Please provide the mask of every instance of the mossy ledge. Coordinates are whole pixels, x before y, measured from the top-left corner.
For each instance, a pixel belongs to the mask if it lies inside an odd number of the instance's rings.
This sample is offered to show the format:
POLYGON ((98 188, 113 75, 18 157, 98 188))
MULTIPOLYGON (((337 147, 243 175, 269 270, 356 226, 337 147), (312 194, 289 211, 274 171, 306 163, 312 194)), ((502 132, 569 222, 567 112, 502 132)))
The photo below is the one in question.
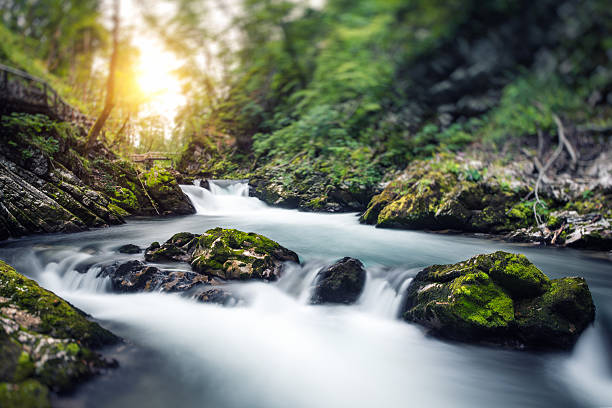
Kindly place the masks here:
POLYGON ((500 251, 492 254, 478 255, 466 261, 448 265, 432 265, 418 273, 407 289, 406 300, 402 315, 405 320, 423 325, 435 336, 461 341, 490 344, 520 349, 552 350, 557 349, 567 350, 573 347, 581 333, 594 321, 595 307, 586 281, 578 276, 551 280, 524 256, 500 251))
POLYGON ((85 314, 51 292, 40 287, 36 282, 23 276, 6 263, 0 261, 0 348, 2 352, 0 359, 0 406, 8 408, 50 407, 49 392, 70 390, 80 382, 96 374, 102 369, 116 366, 116 362, 107 360, 92 349, 118 342, 119 338, 96 323, 88 320, 85 314))

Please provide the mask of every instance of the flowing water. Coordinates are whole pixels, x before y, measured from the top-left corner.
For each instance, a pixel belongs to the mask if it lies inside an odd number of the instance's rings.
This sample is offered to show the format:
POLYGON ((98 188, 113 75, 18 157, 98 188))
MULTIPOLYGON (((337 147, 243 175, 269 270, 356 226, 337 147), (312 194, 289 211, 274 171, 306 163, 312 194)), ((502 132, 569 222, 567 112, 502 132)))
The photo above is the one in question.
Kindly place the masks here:
POLYGON ((577 406, 612 405, 612 262, 573 250, 538 249, 482 239, 407 231, 383 230, 359 224, 355 214, 316 214, 271 208, 249 195, 247 183, 210 182, 210 191, 196 186, 182 186, 198 211, 196 215, 186 217, 133 220, 124 225, 74 234, 38 236, 5 242, 0 247, 0 257, 98 319, 102 324, 127 340, 125 345, 109 349, 106 354, 119 360, 121 367, 82 385, 75 394, 56 400, 61 407, 301 407, 510 406, 577 406), (503 249, 523 253, 552 278, 579 275, 587 278, 597 306, 597 321, 583 335, 572 353, 528 353, 445 342, 426 336, 418 326, 403 322, 397 318, 404 290, 420 268, 430 264, 456 262, 477 254, 503 249), (302 266, 291 266, 277 283, 241 283, 231 285, 243 300, 233 307, 204 304, 173 294, 156 293, 123 295, 108 293, 108 281, 95 278, 100 263, 115 259, 142 259, 142 255, 118 255, 116 247, 130 242, 145 247, 181 231, 200 233, 217 226, 254 231, 268 236, 300 254, 302 266), (351 306, 308 306, 310 284, 319 268, 344 256, 355 256, 364 262, 368 271, 367 284, 358 303, 351 306))

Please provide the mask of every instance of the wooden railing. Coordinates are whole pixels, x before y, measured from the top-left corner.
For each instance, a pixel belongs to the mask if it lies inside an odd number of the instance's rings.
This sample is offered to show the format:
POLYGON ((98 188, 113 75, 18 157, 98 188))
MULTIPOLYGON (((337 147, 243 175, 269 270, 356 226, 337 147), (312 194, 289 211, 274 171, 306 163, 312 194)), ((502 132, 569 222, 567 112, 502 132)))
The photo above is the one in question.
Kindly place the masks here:
POLYGON ((19 70, 0 64, 0 108, 5 113, 15 112, 38 113, 45 114, 57 120, 76 123, 90 128, 93 123, 93 119, 85 115, 62 99, 54 89, 44 80, 33 76, 23 71, 19 70))
POLYGON ((131 160, 135 162, 142 162, 163 161, 169 161, 173 160, 174 156, 180 155, 176 152, 148 152, 146 153, 138 154, 134 154, 130 155, 131 160))

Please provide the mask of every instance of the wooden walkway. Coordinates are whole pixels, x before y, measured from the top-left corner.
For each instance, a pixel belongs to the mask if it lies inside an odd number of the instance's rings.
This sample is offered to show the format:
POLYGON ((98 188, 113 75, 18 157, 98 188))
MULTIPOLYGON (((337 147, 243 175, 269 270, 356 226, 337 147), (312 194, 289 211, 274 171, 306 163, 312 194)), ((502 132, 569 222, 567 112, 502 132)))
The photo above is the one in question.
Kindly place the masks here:
POLYGON ((138 154, 134 154, 130 155, 130 159, 136 163, 145 163, 147 168, 151 167, 155 161, 171 161, 181 153, 175 152, 148 152, 146 153, 138 154))
POLYGON ((67 122, 71 122, 79 124, 85 127, 91 127, 94 120, 80 112, 80 111, 63 100, 53 88, 44 80, 33 76, 25 72, 0 64, 0 113, 8 114, 14 112, 20 112, 36 114, 44 114, 54 119, 67 122))

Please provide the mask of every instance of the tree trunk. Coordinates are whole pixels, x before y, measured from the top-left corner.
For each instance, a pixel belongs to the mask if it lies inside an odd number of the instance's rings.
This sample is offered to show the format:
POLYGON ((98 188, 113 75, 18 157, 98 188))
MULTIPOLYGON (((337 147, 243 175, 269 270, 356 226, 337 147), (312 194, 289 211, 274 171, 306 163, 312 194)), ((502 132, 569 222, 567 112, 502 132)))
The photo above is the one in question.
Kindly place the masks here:
POLYGON ((115 92, 114 88, 115 84, 115 74, 117 62, 119 35, 119 0, 114 0, 113 30, 112 35, 112 52, 109 67, 109 74, 107 79, 105 104, 101 113, 89 131, 87 143, 87 149, 91 149, 95 144, 102 129, 111 112, 115 102, 115 92))

